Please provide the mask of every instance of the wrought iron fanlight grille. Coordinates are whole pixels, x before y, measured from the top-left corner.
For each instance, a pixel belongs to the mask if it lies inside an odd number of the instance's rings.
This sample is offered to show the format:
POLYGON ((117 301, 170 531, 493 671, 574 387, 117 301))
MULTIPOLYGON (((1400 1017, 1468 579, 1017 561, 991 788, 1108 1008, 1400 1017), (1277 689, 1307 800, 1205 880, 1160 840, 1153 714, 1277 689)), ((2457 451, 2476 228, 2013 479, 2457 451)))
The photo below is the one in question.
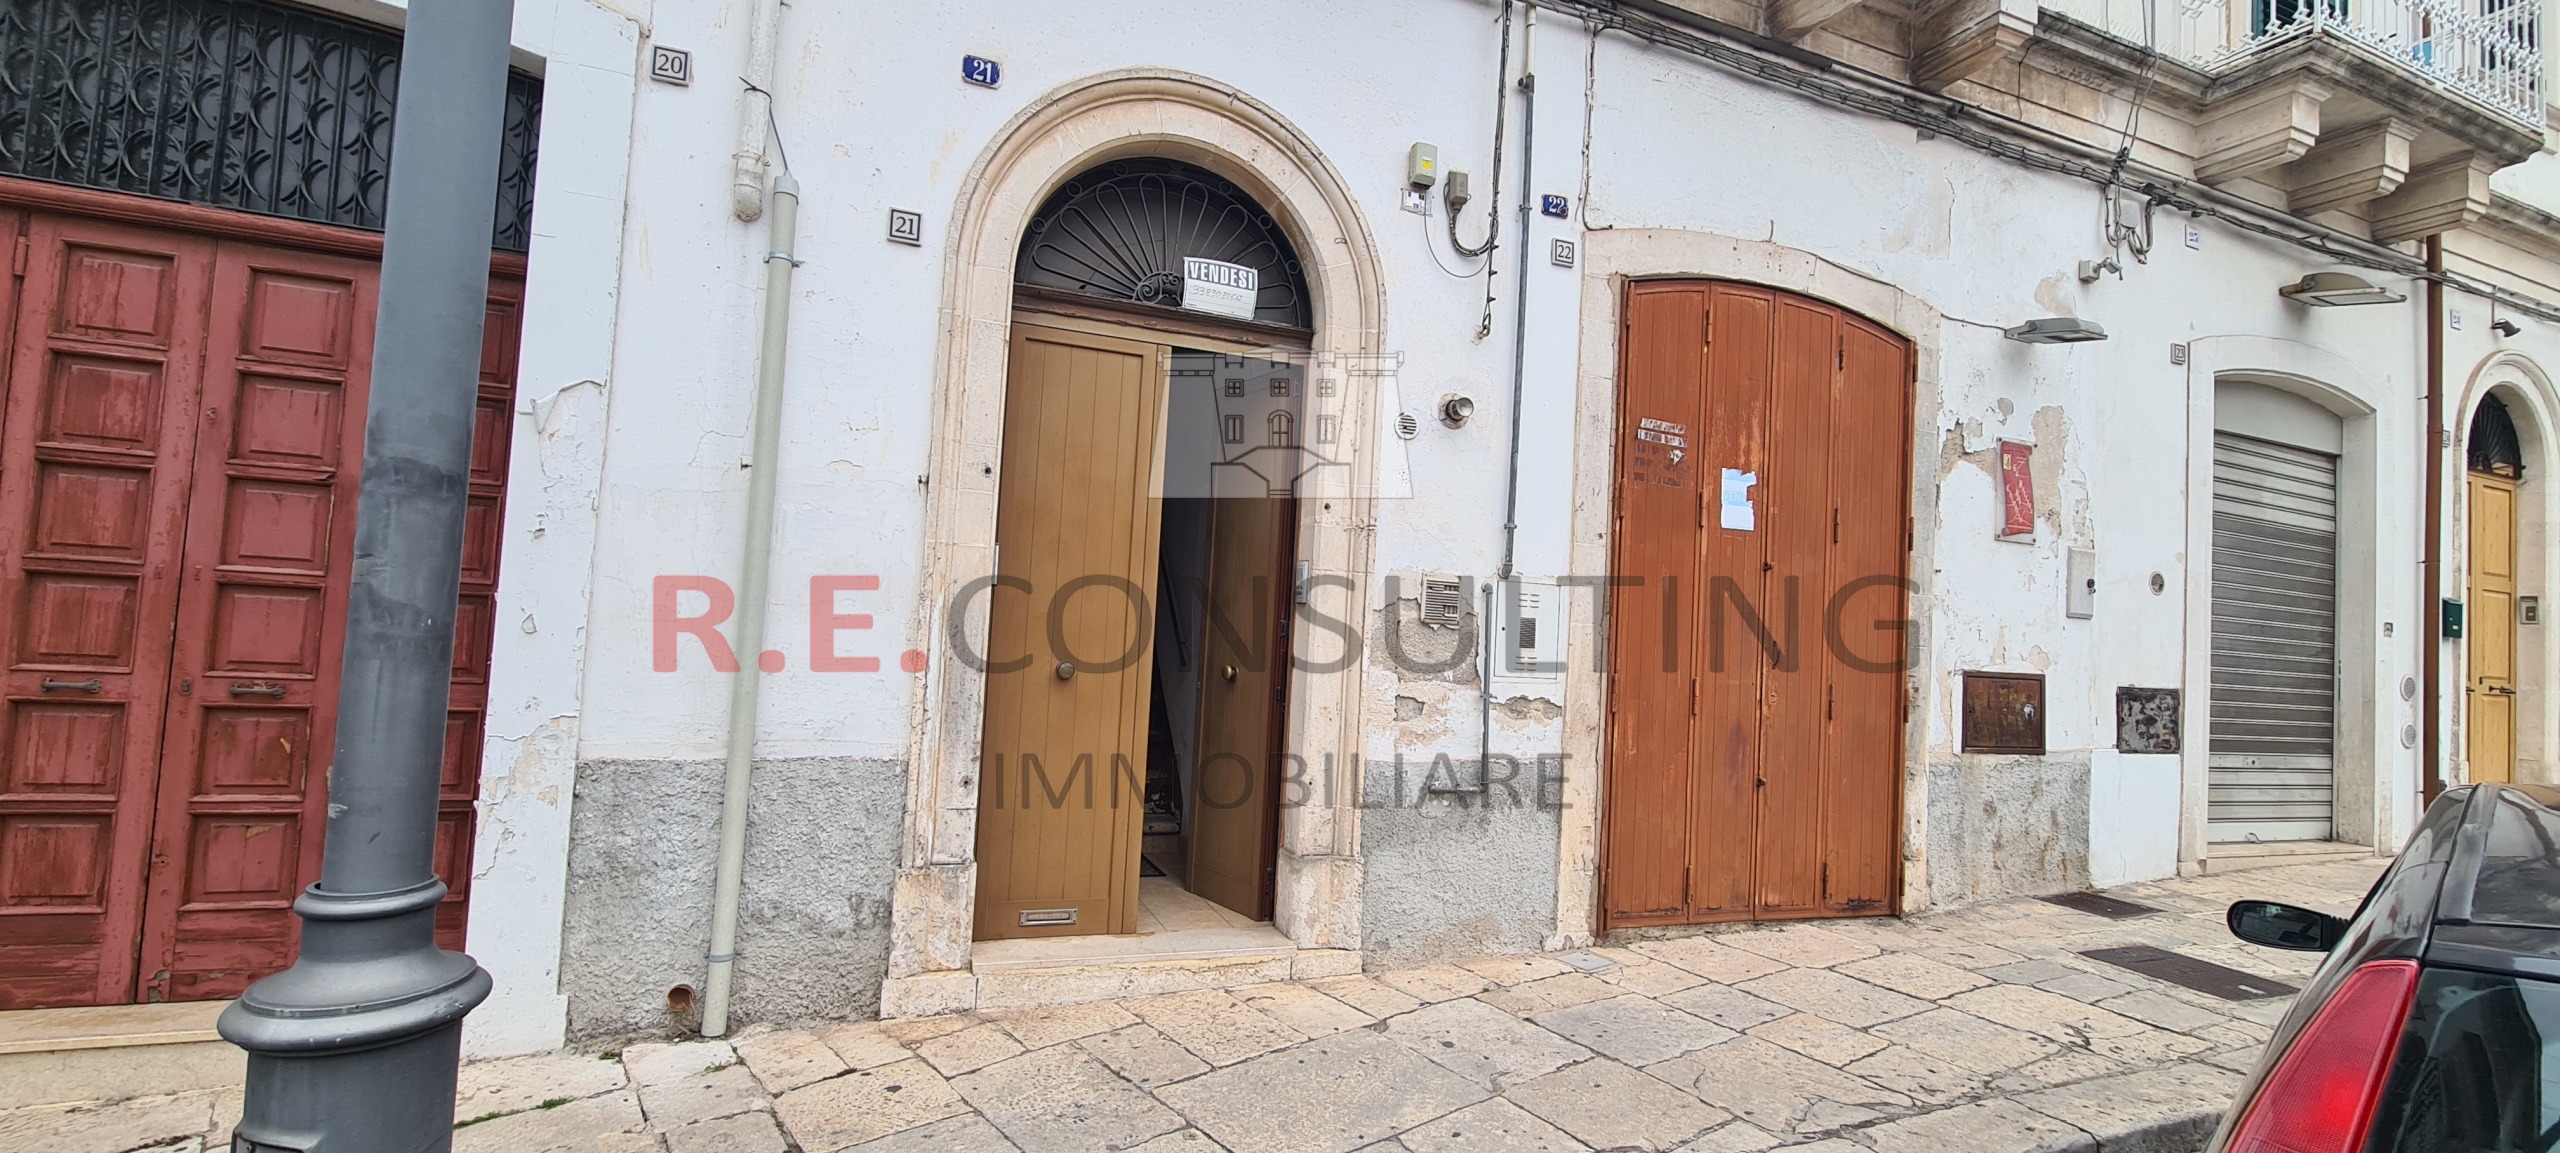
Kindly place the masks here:
MULTIPOLYGON (((397 32, 259 0, 0 0, 0 173, 369 230, 382 228, 401 40, 397 32)), ((493 248, 520 253, 528 247, 542 81, 511 73, 507 92, 493 248)))
POLYGON ((2475 413, 2466 441, 2467 466, 2469 470, 2509 477, 2521 477, 2523 462, 2519 435, 2507 405, 2497 396, 2483 398, 2475 413))
POLYGON ((1197 257, 1241 265, 1258 271, 1255 321, 1297 328, 1311 328, 1312 321, 1301 263, 1292 245, 1267 212, 1236 185, 1204 169, 1177 161, 1150 158, 1115 161, 1093 168, 1068 181, 1039 208, 1026 232, 1017 261, 1016 283, 1067 290, 1127 302, 1172 307, 1181 305, 1183 259, 1197 257))

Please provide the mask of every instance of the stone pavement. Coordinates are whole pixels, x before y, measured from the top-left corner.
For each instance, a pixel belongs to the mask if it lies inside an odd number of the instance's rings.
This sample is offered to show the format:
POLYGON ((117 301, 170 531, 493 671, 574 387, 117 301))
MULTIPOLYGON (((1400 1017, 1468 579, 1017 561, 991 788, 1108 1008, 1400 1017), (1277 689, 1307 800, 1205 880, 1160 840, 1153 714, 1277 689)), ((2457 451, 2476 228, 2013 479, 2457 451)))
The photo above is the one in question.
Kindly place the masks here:
MULTIPOLYGON (((2180 880, 2112 891, 2169 911, 2118 922, 2026 899, 1915 917, 1770 926, 1633 941, 1611 947, 1002 1014, 743 1031, 731 1042, 635 1043, 612 1053, 566 1053, 468 1065, 462 1074, 457 1153, 838 1153, 1354 1153, 1568 1153, 1592 1149, 1743 1153, 1788 1145, 1805 1153, 2193 1149, 2211 1129, 2287 1002, 2226 1002, 2082 958, 2078 950, 2144 942, 2299 984, 2318 958, 2240 946, 2221 925, 2228 901, 2259 895, 2347 913, 2382 864, 2369 858, 2180 880)), ((226 1148, 237 1090, 0 1112, 0 1148, 75 1153, 188 1153, 226 1148)))

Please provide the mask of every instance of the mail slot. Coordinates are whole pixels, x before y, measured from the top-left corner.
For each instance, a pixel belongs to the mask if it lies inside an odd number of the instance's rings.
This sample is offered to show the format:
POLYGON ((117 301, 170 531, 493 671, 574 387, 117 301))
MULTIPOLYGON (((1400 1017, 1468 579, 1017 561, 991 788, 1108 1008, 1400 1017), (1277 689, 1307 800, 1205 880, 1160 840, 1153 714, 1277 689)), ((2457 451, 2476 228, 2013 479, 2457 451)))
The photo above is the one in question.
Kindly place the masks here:
POLYGON ((1072 925, 1078 923, 1078 910, 1070 908, 1022 910, 1019 915, 1019 924, 1026 927, 1072 925))

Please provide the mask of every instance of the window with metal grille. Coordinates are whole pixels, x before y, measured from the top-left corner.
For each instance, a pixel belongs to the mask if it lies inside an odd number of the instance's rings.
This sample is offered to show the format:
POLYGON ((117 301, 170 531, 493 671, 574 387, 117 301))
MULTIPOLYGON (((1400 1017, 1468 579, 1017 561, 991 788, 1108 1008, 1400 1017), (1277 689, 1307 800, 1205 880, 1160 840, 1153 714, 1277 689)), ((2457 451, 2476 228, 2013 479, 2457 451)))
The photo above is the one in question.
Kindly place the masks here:
MULTIPOLYGON (((401 40, 398 32, 261 0, 12 0, 0 6, 0 174, 370 230, 383 228, 401 40)), ((543 81, 511 72, 505 106, 492 248, 520 253, 528 247, 543 81)))

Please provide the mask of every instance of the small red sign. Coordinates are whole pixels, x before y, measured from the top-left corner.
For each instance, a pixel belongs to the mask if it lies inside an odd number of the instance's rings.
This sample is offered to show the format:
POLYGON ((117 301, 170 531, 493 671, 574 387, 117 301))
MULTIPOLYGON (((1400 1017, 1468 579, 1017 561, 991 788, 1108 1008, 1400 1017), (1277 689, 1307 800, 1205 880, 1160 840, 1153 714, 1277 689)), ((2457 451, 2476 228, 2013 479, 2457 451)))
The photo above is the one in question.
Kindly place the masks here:
POLYGON ((2035 534, 2036 514, 2035 499, 2030 468, 2032 445, 2011 441, 2002 441, 1999 445, 2000 475, 2004 504, 2001 539, 2032 540, 2035 534))

